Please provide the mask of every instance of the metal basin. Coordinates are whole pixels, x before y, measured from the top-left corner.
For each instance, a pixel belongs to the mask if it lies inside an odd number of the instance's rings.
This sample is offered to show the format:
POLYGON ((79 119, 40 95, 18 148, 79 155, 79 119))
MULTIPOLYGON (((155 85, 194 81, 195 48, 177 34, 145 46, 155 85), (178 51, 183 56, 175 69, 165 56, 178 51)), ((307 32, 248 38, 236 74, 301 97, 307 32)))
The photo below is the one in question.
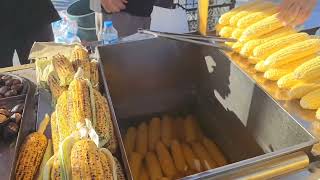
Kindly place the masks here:
MULTIPOLYGON (((305 129, 278 103, 258 86, 249 77, 227 58, 224 53, 212 48, 177 41, 157 38, 139 41, 99 47, 100 62, 107 94, 108 94, 114 117, 118 124, 122 135, 128 127, 149 119, 153 116, 165 113, 192 113, 197 115, 199 123, 206 135, 214 140, 222 150, 231 164, 192 176, 186 178, 193 179, 197 178, 206 179, 228 179, 225 175, 250 167, 255 167, 261 163, 299 151, 309 154, 312 146, 317 140, 305 129)), ((123 162, 127 162, 125 153, 123 162)), ((124 153, 123 145, 121 144, 122 153, 124 153)), ((130 178, 130 172, 126 173, 130 178)))

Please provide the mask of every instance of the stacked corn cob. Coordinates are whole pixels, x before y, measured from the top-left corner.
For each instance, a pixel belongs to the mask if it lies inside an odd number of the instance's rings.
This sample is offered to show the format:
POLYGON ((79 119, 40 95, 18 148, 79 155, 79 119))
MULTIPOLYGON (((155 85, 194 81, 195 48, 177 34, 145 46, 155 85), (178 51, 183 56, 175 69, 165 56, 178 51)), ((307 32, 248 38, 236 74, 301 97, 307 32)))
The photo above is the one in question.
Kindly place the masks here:
POLYGON ((222 15, 217 26, 217 30, 220 36, 228 38, 234 38, 238 40, 236 43, 227 43, 238 53, 247 59, 249 63, 253 64, 257 73, 263 73, 265 79, 276 81, 279 88, 284 89, 288 89, 288 96, 292 99, 300 99, 300 105, 306 109, 318 109, 316 118, 320 119, 320 81, 318 80, 320 72, 320 56, 316 55, 320 52, 320 39, 312 37, 305 33, 296 32, 293 28, 284 26, 282 22, 277 17, 277 7, 265 1, 256 1, 239 7, 222 15))
POLYGON ((130 168, 132 173, 133 179, 148 179, 155 180, 163 178, 174 179, 181 178, 192 174, 222 166, 228 164, 222 152, 212 140, 204 136, 194 116, 188 115, 184 119, 180 117, 174 118, 165 114, 161 119, 156 117, 151 119, 149 122, 143 122, 136 127, 129 127, 124 137, 124 143, 127 155, 129 159, 130 168))

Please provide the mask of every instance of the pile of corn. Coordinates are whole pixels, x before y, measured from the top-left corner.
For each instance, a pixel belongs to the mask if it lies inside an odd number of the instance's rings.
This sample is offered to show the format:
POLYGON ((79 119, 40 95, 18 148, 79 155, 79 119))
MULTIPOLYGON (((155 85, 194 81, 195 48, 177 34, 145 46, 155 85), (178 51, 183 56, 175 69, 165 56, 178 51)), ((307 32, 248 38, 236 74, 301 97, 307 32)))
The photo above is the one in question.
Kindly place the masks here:
POLYGON ((117 140, 115 136, 109 108, 107 101, 103 95, 98 90, 98 64, 94 61, 89 61, 87 52, 81 46, 76 46, 69 59, 59 54, 52 57, 52 69, 48 76, 48 84, 55 99, 56 97, 55 109, 51 117, 47 116, 44 122, 49 122, 50 118, 52 140, 43 135, 43 127, 40 133, 36 132, 31 134, 27 137, 20 150, 19 157, 16 166, 16 179, 44 179, 48 180, 53 179, 125 179, 120 163, 113 155, 117 150, 117 140), (83 129, 84 125, 87 129, 83 129))
POLYGON ((286 27, 277 17, 278 13, 278 7, 269 2, 258 0, 236 8, 222 15, 216 28, 219 35, 226 38, 233 38, 238 40, 234 43, 226 43, 253 65, 257 73, 264 73, 264 78, 272 81, 276 81, 279 88, 288 90, 288 96, 292 99, 300 99, 300 104, 303 109, 318 109, 316 118, 320 119, 320 56, 318 56, 320 49, 320 40, 316 37, 312 37, 305 33, 299 33, 290 27, 286 27))
POLYGON ((144 180, 148 179, 152 180, 167 179, 177 179, 203 171, 226 165, 227 162, 223 154, 214 142, 208 138, 205 137, 197 123, 195 117, 189 115, 184 118, 178 117, 176 118, 166 115, 161 119, 156 117, 151 119, 149 122, 143 122, 136 127, 129 127, 123 139, 132 174, 134 180, 144 180))

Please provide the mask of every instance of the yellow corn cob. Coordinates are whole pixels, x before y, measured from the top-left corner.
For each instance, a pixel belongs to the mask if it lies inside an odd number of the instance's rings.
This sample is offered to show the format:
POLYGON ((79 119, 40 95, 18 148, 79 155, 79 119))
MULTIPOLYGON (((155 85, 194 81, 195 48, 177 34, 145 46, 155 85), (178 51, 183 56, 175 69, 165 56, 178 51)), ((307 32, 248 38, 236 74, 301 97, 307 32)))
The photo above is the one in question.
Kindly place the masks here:
POLYGON ((286 75, 292 72, 293 70, 289 68, 270 68, 272 69, 268 69, 264 74, 264 78, 268 79, 269 80, 276 81, 278 80, 285 75, 286 75))
POLYGON ((307 40, 309 36, 305 33, 295 33, 287 36, 281 37, 277 39, 270 41, 267 42, 256 47, 253 51, 253 56, 264 59, 268 57, 270 55, 281 49, 290 45, 295 44, 302 41, 307 40))
POLYGON ((141 169, 139 180, 149 180, 150 179, 147 171, 144 165, 143 165, 141 169))
POLYGON ((102 147, 105 143, 109 142, 112 137, 115 137, 114 134, 113 124, 111 118, 110 111, 106 98, 103 96, 102 96, 100 92, 96 90, 93 90, 93 93, 95 98, 96 118, 95 129, 100 138, 99 142, 101 145, 102 147))
POLYGON ((89 88, 86 80, 79 78, 75 78, 70 84, 68 90, 68 108, 71 115, 71 121, 70 126, 71 124, 72 129, 76 129, 77 122, 78 123, 85 124, 85 119, 88 119, 92 121, 91 103, 90 101, 89 88))
POLYGON ((216 36, 217 35, 218 35, 220 31, 223 27, 224 26, 218 23, 215 25, 216 36))
POLYGON ((64 91, 58 99, 57 101, 56 108, 56 121, 58 129, 59 135, 59 142, 61 142, 67 137, 71 134, 74 129, 70 125, 70 121, 68 117, 68 105, 67 103, 68 95, 67 91, 64 91))
POLYGON ((308 109, 316 109, 320 108, 320 89, 315 89, 317 90, 314 90, 310 92, 301 98, 300 103, 300 105, 303 107, 301 108, 308 109))
POLYGON ((89 55, 86 49, 85 48, 78 45, 76 45, 71 52, 70 59, 71 63, 72 62, 79 60, 87 60, 89 59, 89 55))
POLYGON ((295 78, 293 73, 289 73, 291 74, 288 74, 280 78, 277 82, 278 87, 281 88, 290 88, 295 85, 299 83, 300 81, 295 78))
POLYGON ((309 39, 289 46, 282 49, 278 51, 271 55, 265 60, 264 65, 268 67, 277 67, 291 62, 304 57, 311 55, 320 51, 320 39, 309 39))
POLYGON ((116 166, 117 180, 126 180, 126 178, 122 167, 121 164, 118 159, 114 157, 114 159, 116 166))
POLYGON ((148 135, 149 135, 148 140, 149 151, 153 151, 155 147, 155 144, 160 140, 161 134, 161 127, 160 118, 155 118, 157 117, 153 118, 152 118, 149 124, 148 135))
POLYGON ((193 142, 192 144, 191 142, 192 149, 193 151, 200 160, 202 167, 204 167, 205 170, 210 170, 208 169, 216 168, 217 166, 216 162, 213 160, 212 159, 207 151, 203 145, 198 142, 193 142))
MULTIPOLYGON (((114 179, 118 177, 118 173, 115 171, 118 171, 118 168, 115 159, 112 155, 110 151, 104 148, 102 148, 98 150, 98 157, 96 158, 100 158, 102 168, 103 172, 104 179, 114 179)), ((119 170, 121 170, 120 168, 119 170)), ((121 166, 120 167, 121 169, 121 166)))
POLYGON ((294 76, 298 79, 302 80, 306 80, 318 78, 320 77, 320 56, 315 57, 315 58, 308 61, 299 66, 294 72, 294 76))
POLYGON ((220 36, 226 38, 230 38, 232 35, 233 30, 235 29, 229 26, 224 26, 226 27, 223 27, 219 33, 220 36))
POLYGON ((316 89, 319 89, 320 88, 320 84, 314 83, 301 83, 294 85, 290 90, 288 93, 288 94, 291 99, 299 99, 310 92, 316 89))
MULTIPOLYGON (((260 36, 254 39, 264 39, 263 43, 276 39, 281 37, 286 36, 290 34, 296 33, 296 32, 293 28, 286 26, 287 27, 283 27, 270 32, 266 34, 260 36)), ((252 39, 248 39, 244 37, 242 38, 240 37, 239 41, 243 43, 247 42, 251 40, 254 40, 252 39)))
POLYGON ((171 144, 171 152, 175 165, 175 166, 177 169, 179 171, 184 173, 185 172, 188 170, 188 167, 183 155, 181 144, 176 140, 173 140, 171 144))
POLYGON ((37 132, 34 132, 28 135, 21 146, 20 149, 16 165, 15 174, 15 178, 16 180, 25 179, 33 179, 39 167, 47 146, 47 139, 45 135, 43 134, 48 124, 50 119, 48 115, 47 114, 41 123, 37 132))
POLYGON ((320 107, 316 112, 316 117, 319 121, 320 117, 320 107))
POLYGON ((82 139, 84 140, 80 140, 73 145, 71 152, 71 165, 72 179, 104 179, 105 177, 104 172, 105 168, 103 166, 98 149, 94 142, 88 139, 82 139))
POLYGON ((136 142, 136 138, 137 132, 135 127, 129 127, 126 134, 124 138, 124 144, 127 155, 130 156, 131 152, 133 152, 135 149, 136 142))
POLYGON ((277 18, 278 14, 279 13, 277 13, 258 22, 246 28, 243 33, 240 39, 246 39, 248 40, 258 38, 258 37, 271 32, 275 30, 284 26, 284 24, 277 18))
POLYGON ((168 150, 164 144, 160 141, 156 144, 156 153, 157 153, 161 168, 165 176, 170 177, 170 178, 175 176, 177 173, 176 166, 175 168, 173 160, 168 150))
POLYGON ((223 166, 227 164, 227 160, 225 158, 223 154, 216 144, 208 138, 204 137, 202 140, 202 142, 204 146, 211 156, 212 159, 216 162, 218 166, 223 166))
POLYGON ((139 180, 142 164, 143 156, 140 154, 136 152, 132 152, 130 157, 129 160, 130 169, 132 174, 133 180, 139 180))
POLYGON ((147 126, 145 122, 144 122, 140 124, 137 129, 137 139, 136 152, 140 153, 143 157, 144 157, 148 150, 148 130, 147 126))
POLYGON ((49 87, 53 98, 56 99, 62 94, 62 92, 66 90, 68 88, 64 87, 61 87, 60 84, 59 79, 55 71, 52 71, 48 76, 47 83, 49 87))
POLYGON ((225 45, 229 47, 231 47, 236 43, 234 42, 225 42, 225 45))
POLYGON ((69 85, 72 80, 74 76, 75 72, 73 68, 71 62, 64 56, 59 54, 52 57, 52 62, 55 72, 56 70, 57 75, 59 78, 60 82, 60 86, 65 86, 69 85))
POLYGON ((98 61, 94 60, 91 60, 90 63, 90 80, 93 87, 93 88, 98 89, 99 87, 99 74, 98 61))
POLYGON ((234 51, 239 53, 243 47, 243 43, 239 42, 237 42, 233 44, 232 48, 234 51))
POLYGON ((82 69, 84 74, 84 78, 90 80, 91 72, 91 65, 89 60, 87 59, 77 59, 79 60, 72 61, 72 64, 76 72, 80 67, 82 69))
POLYGON ((261 12, 263 9, 267 9, 275 6, 272 3, 268 2, 261 2, 261 3, 255 6, 253 6, 245 10, 239 12, 232 17, 230 18, 229 22, 230 26, 236 27, 238 22, 240 19, 245 17, 251 14, 257 12, 261 12))
POLYGON ((191 142, 196 141, 200 139, 201 139, 202 133, 201 134, 200 129, 194 117, 190 115, 188 115, 184 121, 184 127, 183 127, 185 131, 184 135, 185 139, 185 141, 190 143, 191 142))
POLYGON ((255 58, 257 57, 250 56, 249 58, 248 56, 248 62, 252 64, 256 64, 261 61, 263 61, 259 58, 255 58))
POLYGON ((234 32, 233 30, 231 37, 235 39, 239 39, 241 37, 243 30, 243 29, 236 28, 235 30, 234 28, 234 32))
POLYGON ((163 117, 161 121, 161 139, 164 144, 169 147, 171 143, 171 142, 173 139, 173 121, 172 117, 166 115, 164 116, 163 117))
POLYGON ((52 138, 53 150, 54 153, 57 153, 58 151, 60 139, 59 132, 56 120, 56 112, 54 111, 51 115, 51 119, 50 124, 51 122, 51 134, 52 138))
POLYGON ((251 13, 248 15, 238 20, 237 25, 238 28, 242 28, 242 29, 246 28, 263 19, 268 17, 277 12, 277 7, 272 7, 270 8, 269 8, 264 11, 263 10, 258 12, 251 13))
POLYGON ((184 140, 184 129, 180 127, 183 126, 184 123, 182 122, 184 121, 182 117, 179 117, 177 118, 173 121, 174 133, 175 135, 174 136, 177 140, 182 141, 184 140))
POLYGON ((157 180, 162 177, 163 177, 163 176, 160 165, 159 161, 156 156, 154 152, 148 152, 146 155, 146 166, 151 180, 157 180))
POLYGON ((245 57, 250 57, 252 54, 253 49, 259 45, 264 43, 267 40, 263 39, 258 39, 254 40, 251 40, 245 43, 242 48, 240 52, 241 55, 245 57))
POLYGON ((60 162, 58 158, 56 157, 55 156, 51 171, 51 180, 62 180, 62 176, 60 166, 61 168, 60 163, 60 162))
POLYGON ((231 18, 237 13, 241 11, 256 5, 261 3, 261 1, 259 0, 257 1, 256 1, 249 3, 246 4, 233 9, 232 10, 225 13, 219 18, 219 24, 223 25, 224 26, 228 25, 229 23, 230 18, 231 18))
POLYGON ((182 146, 181 144, 183 154, 186 161, 188 165, 189 169, 190 169, 196 172, 201 172, 202 170, 200 159, 198 159, 192 150, 189 145, 183 143, 182 146))
POLYGON ((38 171, 38 175, 37 179, 43 179, 43 175, 45 167, 46 164, 53 155, 52 148, 52 141, 53 140, 49 139, 48 140, 47 146, 45 152, 43 156, 43 158, 38 171))
POLYGON ((256 71, 261 72, 265 72, 269 69, 264 65, 264 61, 261 61, 257 63, 254 68, 255 68, 256 71))

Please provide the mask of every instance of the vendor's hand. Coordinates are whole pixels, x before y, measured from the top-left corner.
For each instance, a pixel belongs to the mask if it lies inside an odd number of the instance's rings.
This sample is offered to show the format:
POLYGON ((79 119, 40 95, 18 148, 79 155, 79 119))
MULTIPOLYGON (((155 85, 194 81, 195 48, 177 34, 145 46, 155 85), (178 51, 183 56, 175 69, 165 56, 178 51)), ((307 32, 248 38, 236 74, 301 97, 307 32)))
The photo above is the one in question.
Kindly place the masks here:
POLYGON ((279 18, 287 25, 294 26, 302 24, 308 19, 312 12, 317 2, 317 0, 283 0, 283 1, 280 6, 279 18))
POLYGON ((125 4, 129 2, 126 0, 101 0, 101 3, 106 12, 110 13, 114 13, 119 12, 127 7, 126 6, 125 4))

